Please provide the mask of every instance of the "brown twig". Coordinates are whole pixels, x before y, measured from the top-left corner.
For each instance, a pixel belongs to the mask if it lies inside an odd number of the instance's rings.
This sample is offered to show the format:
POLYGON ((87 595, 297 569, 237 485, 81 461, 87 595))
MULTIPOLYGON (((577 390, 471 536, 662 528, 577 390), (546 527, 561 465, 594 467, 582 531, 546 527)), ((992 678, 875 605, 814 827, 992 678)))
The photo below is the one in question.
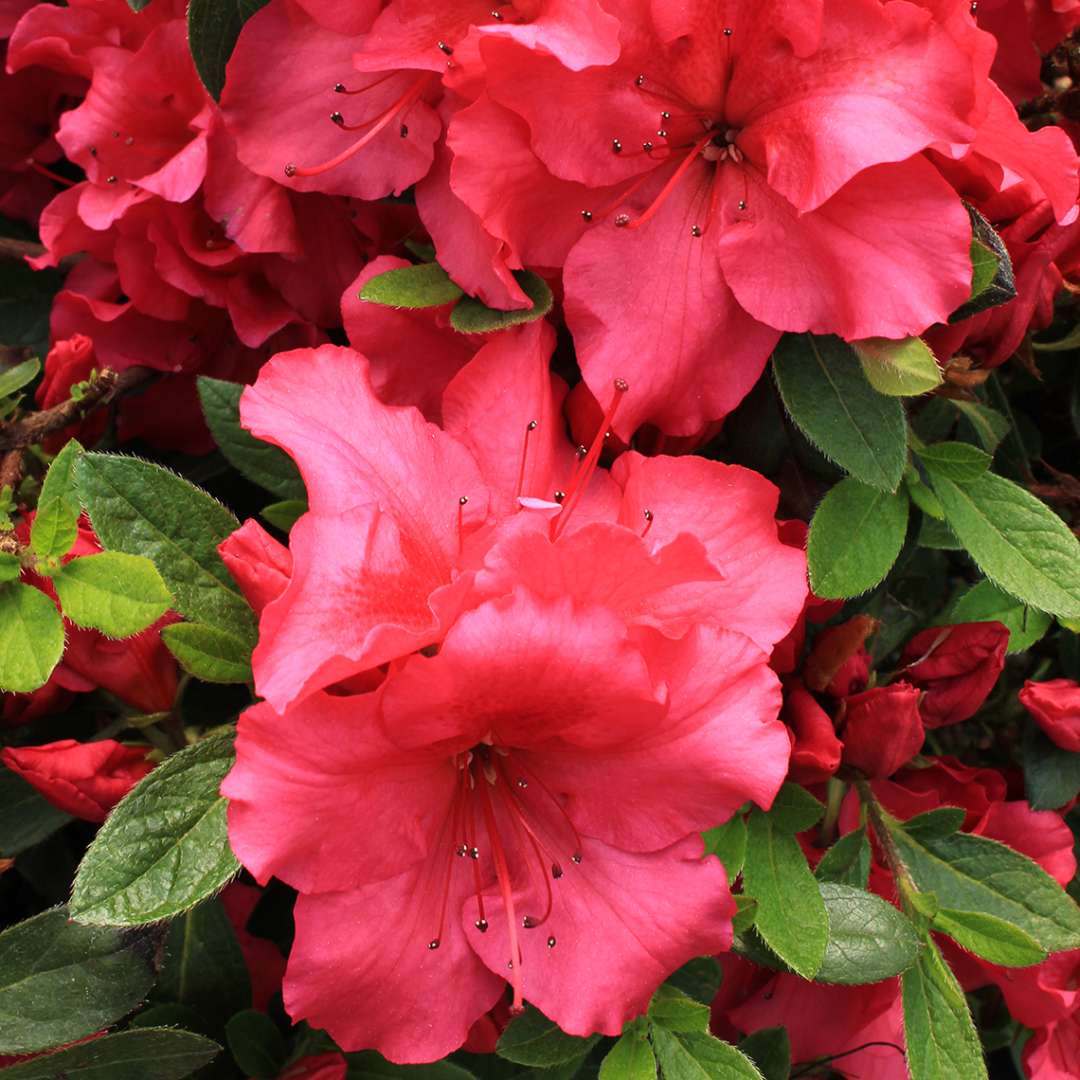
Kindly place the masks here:
POLYGON ((41 441, 44 437, 81 419, 89 412, 111 399, 116 391, 120 376, 111 369, 105 369, 90 382, 80 399, 71 398, 49 409, 29 415, 24 419, 0 427, 0 451, 19 450, 41 441))
POLYGON ((22 448, 9 451, 0 458, 0 491, 7 487, 14 491, 18 485, 21 475, 23 451, 22 448))
POLYGON ((25 241, 7 237, 0 237, 0 259, 12 261, 21 261, 27 257, 38 257, 46 253, 45 246, 35 242, 25 241))

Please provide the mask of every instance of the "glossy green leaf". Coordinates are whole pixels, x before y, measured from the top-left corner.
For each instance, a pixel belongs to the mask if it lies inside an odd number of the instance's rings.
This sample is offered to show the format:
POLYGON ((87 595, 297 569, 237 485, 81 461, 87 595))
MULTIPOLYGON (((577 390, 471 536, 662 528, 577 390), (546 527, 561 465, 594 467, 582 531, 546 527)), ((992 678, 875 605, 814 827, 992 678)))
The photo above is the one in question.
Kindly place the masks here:
POLYGON ((1005 303, 1015 298, 1017 293, 1013 269, 1009 253, 1003 241, 987 220, 969 204, 967 208, 972 221, 972 238, 970 252, 972 264, 972 283, 969 299, 950 315, 949 322, 956 323, 995 306, 1005 303))
POLYGON ((986 837, 959 832, 946 836, 913 835, 900 825, 890 829, 901 856, 919 890, 936 895, 942 908, 993 915, 1020 928, 1049 952, 1080 948, 1080 910, 1055 880, 1033 861, 1006 846, 986 837))
POLYGON ((75 543, 81 506, 74 473, 75 462, 84 451, 78 442, 72 438, 53 460, 43 482, 36 513, 31 529, 31 548, 38 557, 44 559, 59 557, 67 553, 75 543))
MULTIPOLYGON (((374 1051, 353 1052, 347 1055, 348 1070, 347 1075, 348 1080, 477 1080, 472 1072, 447 1060, 440 1061, 425 1065, 399 1065, 391 1063, 374 1051)), ((557 1068, 537 1073, 537 1080, 543 1077, 547 1080, 567 1080, 557 1068)), ((332 1049, 328 1047, 320 1047, 319 1051, 332 1049)))
POLYGON ((832 882, 865 888, 868 882, 872 859, 872 852, 865 828, 861 827, 841 837, 827 850, 815 869, 815 876, 819 882, 832 882))
POLYGON ((653 1048, 665 1080, 762 1080, 762 1075, 753 1062, 733 1046, 707 1034, 672 1032, 654 1026, 652 1033, 653 1048))
POLYGON ((0 765, 0 858, 11 857, 35 845, 72 820, 71 816, 53 806, 34 788, 14 772, 0 765))
POLYGON ((931 943, 922 952, 917 963, 901 977, 905 1038, 908 1066, 912 1080, 986 1080, 987 1072, 980 1042, 962 990, 936 948, 931 943))
POLYGON ((306 490, 298 468, 289 456, 279 448, 254 437, 240 425, 239 401, 245 387, 239 384, 202 376, 198 380, 198 389, 204 416, 214 438, 225 458, 245 477, 283 500, 302 500, 306 498, 306 490))
POLYGON ((943 382, 943 376, 932 351, 920 337, 909 337, 901 340, 878 338, 853 342, 852 346, 872 387, 880 393, 891 396, 916 396, 933 390, 943 382))
POLYGON ((196 622, 170 624, 162 630, 161 637, 168 649, 188 673, 204 681, 214 683, 244 683, 252 681, 251 662, 252 645, 250 641, 223 630, 196 622))
POLYGON ((867 380, 854 350, 839 338, 785 334, 772 356, 773 370, 785 407, 802 432, 823 454, 864 484, 886 491, 897 490, 907 459, 907 431, 903 405, 898 399, 879 394, 867 380))
POLYGON ((970 424, 986 452, 993 454, 1002 441, 1012 428, 1008 419, 995 409, 980 402, 973 402, 958 400, 950 400, 951 404, 970 424))
POLYGON ((1052 742, 1034 722, 1029 722, 1025 732, 1023 747, 1023 765, 1026 795, 1029 803, 1034 810, 1057 809, 1064 806, 1080 794, 1080 754, 1063 749, 1052 742))
POLYGON ((534 321, 548 314, 553 304, 553 295, 545 280, 532 271, 514 271, 515 280, 532 303, 531 308, 506 311, 490 308, 475 298, 465 297, 454 308, 451 314, 451 324, 455 330, 464 333, 491 333, 512 326, 534 321))
POLYGON ((984 573, 1003 590, 1048 613, 1066 617, 1080 617, 1080 543, 1061 519, 1043 503, 1013 482, 989 472, 972 484, 960 485, 931 469, 932 485, 944 508, 949 525, 984 573))
POLYGON ((83 498, 98 537, 108 549, 151 558, 174 598, 174 610, 193 621, 206 623, 255 641, 254 617, 218 554, 217 545, 240 525, 234 516, 211 496, 166 469, 134 458, 89 452, 77 460, 76 473, 83 498))
POLYGON ((785 1027, 770 1027, 760 1029, 742 1039, 738 1045, 738 1049, 755 1063, 765 1080, 788 1080, 791 1074, 791 1048, 789 1035, 785 1027))
POLYGON ((3 1072, 4 1080, 183 1080, 212 1060, 221 1048, 209 1039, 189 1032, 162 1028, 143 1028, 106 1035, 8 1067, 3 1072))
POLYGON ((657 1066, 654 1054, 646 1033, 646 1026, 638 1019, 629 1024, 624 1032, 604 1058, 599 1069, 599 1080, 656 1080, 657 1066))
POLYGON ((1021 929, 995 916, 983 912, 957 911, 940 907, 933 916, 932 928, 950 937, 965 950, 992 963, 1009 967, 1028 967, 1042 962, 1047 956, 1047 951, 1021 929))
POLYGON ((36 358, 30 358, 0 369, 0 398, 8 397, 22 389, 36 378, 41 368, 40 360, 36 358))
POLYGON ((854 886, 831 882, 818 882, 828 919, 828 943, 821 963, 814 976, 816 982, 853 985, 878 982, 901 973, 916 962, 921 945, 913 923, 895 907, 876 895, 854 886))
POLYGON ((284 500, 267 505, 260 511, 260 515, 270 524, 283 532, 288 533, 296 522, 308 509, 306 498, 305 500, 284 500))
POLYGON ((966 811, 959 807, 943 806, 924 812, 905 821, 902 825, 909 835, 920 838, 935 838, 949 836, 961 829, 966 817, 966 811))
POLYGON ((742 815, 736 813, 728 822, 709 830, 703 834, 706 853, 716 854, 723 864, 729 880, 733 881, 741 871, 744 862, 746 847, 746 826, 742 815))
POLYGON ((96 629, 110 637, 125 638, 144 630, 158 620, 169 608, 173 599, 153 562, 142 556, 107 551, 97 554, 78 557, 65 564, 52 578, 65 616, 77 626, 96 629))
POLYGON ((692 1032, 708 1032, 710 1017, 710 1006, 696 1000, 669 984, 663 984, 654 994, 649 1006, 648 1013, 649 1019, 671 1031, 692 1032))
POLYGON ((767 815, 756 809, 749 815, 746 859, 743 870, 744 890, 758 903, 754 927, 772 950, 795 971, 806 978, 812 978, 820 967, 828 944, 828 918, 823 900, 801 849, 792 832, 779 831, 767 815))
POLYGON ((810 525, 807 554, 810 579, 814 594, 823 598, 850 598, 867 592, 883 580, 893 565, 903 545, 907 529, 909 506, 908 495, 902 490, 895 494, 878 490, 849 477, 833 487, 818 506, 810 525))
POLYGON ((990 455, 969 443, 959 442, 941 442, 922 447, 915 452, 926 466, 938 475, 946 477, 958 484, 969 484, 975 482, 987 472, 992 460, 990 455))
POLYGON ((20 582, 8 582, 0 586, 0 690, 29 693, 45 684, 64 651, 64 632, 62 620, 53 602, 45 593, 34 587, 20 582))
POLYGON ((678 989, 695 1000, 707 1004, 711 1004, 722 982, 722 970, 714 957, 698 957, 689 961, 670 976, 665 982, 678 989))
POLYGON ((240 868, 228 844, 225 800, 217 791, 234 758, 231 735, 211 737, 172 756, 142 780, 113 811, 86 852, 75 879, 70 907, 72 916, 85 923, 124 926, 136 925, 176 916, 220 889, 240 868))
POLYGON ((219 99, 224 86, 226 66, 242 27, 243 20, 236 0, 189 0, 187 19, 189 48, 197 71, 204 86, 215 100, 219 99))
POLYGON ((283 1068, 288 1056, 288 1048, 280 1031, 270 1018, 263 1013, 250 1009, 235 1013, 226 1024, 227 1045, 235 1061, 245 1075, 260 1080, 274 1080, 283 1068))
POLYGON ((450 278, 444 269, 436 263, 424 263, 391 270, 375 276, 365 283, 359 295, 362 300, 385 306, 399 308, 418 309, 442 306, 463 297, 463 292, 450 278))
POLYGON ((912 466, 905 471, 904 486, 912 502, 925 514, 938 521, 944 521, 944 512, 940 502, 929 487, 923 483, 917 472, 912 466))
POLYGON ((499 1039, 496 1050, 499 1056, 517 1064, 540 1068, 548 1068, 566 1063, 585 1055, 599 1039, 598 1035, 582 1038, 564 1033, 533 1006, 527 1006, 524 1013, 511 1021, 499 1039))
POLYGON ((821 802, 800 785, 788 781, 781 786, 775 797, 768 814, 773 826, 781 832, 795 833, 805 831, 820 821, 824 814, 825 808, 821 802))
POLYGON ((1052 620, 1047 614, 1016 599, 986 579, 974 585, 951 605, 946 616, 937 620, 943 624, 992 621, 1001 622, 1009 631, 1008 653, 1013 654, 1025 651, 1042 638, 1050 627, 1052 620))
POLYGON ((178 916, 170 924, 165 946, 165 958, 154 994, 155 1001, 185 1005, 199 1014, 203 1023, 201 1029, 213 1035, 225 1034, 225 1024, 229 1017, 251 1006, 252 987, 247 965, 235 932, 219 899, 210 898, 178 916))
POLYGON ((145 997, 154 981, 154 942, 143 934, 123 934, 115 929, 84 927, 69 921, 65 908, 53 908, 0 932, 0 1054, 20 1054, 43 1050, 77 1040, 105 1028, 133 1010, 145 997))

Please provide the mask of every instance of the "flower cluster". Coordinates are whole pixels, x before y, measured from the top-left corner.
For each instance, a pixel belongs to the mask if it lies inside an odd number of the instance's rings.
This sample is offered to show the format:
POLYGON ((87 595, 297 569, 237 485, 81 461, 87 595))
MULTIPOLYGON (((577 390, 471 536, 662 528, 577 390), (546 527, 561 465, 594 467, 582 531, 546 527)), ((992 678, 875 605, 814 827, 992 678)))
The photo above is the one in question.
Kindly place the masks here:
POLYGON ((0 331, 0 873, 31 918, 0 934, 0 987, 49 976, 17 969, 50 918, 71 973, 71 1019, 35 1001, 0 1054, 55 1053, 57 1076, 143 1054, 204 1064, 223 1046, 222 1074, 323 1080, 497 1051, 518 1065, 625 1080, 705 1072, 745 1078, 789 1071, 918 1080, 986 1076, 982 1050, 1011 1046, 1030 1080, 1074 1077, 1080 1049, 1080 915, 1075 842, 1080 781, 1080 481, 1076 473, 1080 266, 1080 0, 355 0, 267 0, 228 8, 170 0, 0 1, 0 251, 26 295, 55 283, 41 326, 0 331), (86 853, 63 887, 23 854, 60 830, 86 853), (108 994, 91 993, 105 953, 119 972, 108 994), (4 826, 8 802, 26 812, 26 827, 4 826), (107 1031, 150 999, 129 1030, 107 1031))

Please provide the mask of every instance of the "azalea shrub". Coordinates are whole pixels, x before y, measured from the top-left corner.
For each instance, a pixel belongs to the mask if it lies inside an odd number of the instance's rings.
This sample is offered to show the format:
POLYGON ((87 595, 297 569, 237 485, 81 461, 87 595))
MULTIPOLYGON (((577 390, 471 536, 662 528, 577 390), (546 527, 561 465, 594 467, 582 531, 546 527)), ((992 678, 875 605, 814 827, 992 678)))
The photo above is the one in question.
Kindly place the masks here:
POLYGON ((0 1080, 795 1080, 1076 1080, 1080 1056, 1080 2, 1073 0, 166 0, 0 0, 0 825, 0 1080))

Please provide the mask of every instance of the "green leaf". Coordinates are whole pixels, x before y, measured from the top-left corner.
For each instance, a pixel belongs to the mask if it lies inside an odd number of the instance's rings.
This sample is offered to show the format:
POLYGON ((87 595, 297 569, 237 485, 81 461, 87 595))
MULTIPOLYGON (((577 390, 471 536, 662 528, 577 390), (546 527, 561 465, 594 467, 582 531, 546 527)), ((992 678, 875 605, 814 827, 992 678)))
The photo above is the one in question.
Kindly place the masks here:
POLYGON ((923 839, 950 836, 962 828, 966 815, 966 811, 959 807, 943 806, 917 815, 905 821, 902 825, 909 835, 923 839))
POLYGON ((531 308, 506 311, 491 308, 474 298, 465 296, 451 312, 451 324, 456 331, 464 333, 491 333, 512 326, 534 321, 548 314, 553 304, 553 296, 549 287, 542 277, 530 271, 521 270, 513 272, 515 279, 532 304, 531 308))
POLYGON ((65 617, 80 627, 96 629, 115 639, 129 637, 152 625, 169 609, 172 598, 154 563, 145 557, 109 551, 72 559, 55 574, 53 580, 65 617))
POLYGON ((8 1067, 3 1072, 4 1080, 182 1080, 213 1059, 221 1048, 209 1039, 189 1032, 162 1028, 144 1028, 111 1034, 8 1067))
POLYGON ((1036 724, 1029 722, 1025 732, 1023 747, 1023 765, 1026 796, 1033 810, 1059 809, 1080 794, 1080 754, 1063 749, 1052 742, 1036 724))
MULTIPOLYGON (((391 1063, 374 1051, 347 1053, 348 1070, 347 1074, 348 1080, 475 1080, 474 1074, 462 1067, 446 1060, 424 1065, 398 1065, 391 1063)), ((550 1073, 541 1074, 549 1080, 557 1080, 554 1069, 550 1073)))
POLYGON ((140 12, 148 6, 151 0, 127 0, 128 5, 131 10, 135 12, 140 12))
POLYGON ((9 582, 0 586, 0 690, 29 693, 45 684, 61 657, 64 649, 64 630, 61 617, 50 597, 32 586, 18 582, 9 582))
POLYGON ((789 782, 782 785, 776 796, 770 809, 768 815, 774 827, 781 832, 796 833, 807 830, 820 821, 824 814, 825 806, 804 788, 797 784, 789 782))
POLYGON ((826 852, 815 869, 815 876, 819 882, 832 882, 865 888, 868 882, 872 858, 872 852, 865 828, 861 827, 838 839, 826 852))
POLYGON ((284 532, 288 533, 300 516, 307 512, 308 506, 306 500, 285 500, 267 505, 260 511, 260 515, 270 524, 284 532))
POLYGON ((599 1070, 599 1080, 656 1080, 657 1072, 656 1060, 643 1023, 638 1019, 631 1023, 601 1062, 599 1070))
POLYGON ((244 477, 284 500, 302 500, 306 498, 306 490, 298 468, 289 456, 279 448, 254 437, 240 425, 239 402, 245 386, 200 375, 198 379, 198 390, 206 423, 223 455, 244 477))
POLYGON ((920 525, 918 537, 918 543, 921 547, 934 550, 963 550, 963 546, 946 522, 937 520, 931 517, 924 517, 920 525))
POLYGON ((924 484, 914 468, 910 468, 905 472, 904 485, 912 502, 925 514, 938 521, 944 521, 944 512, 939 501, 930 488, 924 484))
POLYGON ((209 738, 170 757, 146 777, 117 805, 88 849, 75 878, 70 908, 73 917, 85 923, 130 926, 169 918, 187 910, 222 887, 240 868, 227 842, 226 801, 217 791, 234 758, 231 734, 209 738))
POLYGON ((798 842, 790 832, 779 831, 769 816, 755 809, 748 818, 748 843, 743 874, 745 891, 757 901, 756 930, 775 953, 796 972, 806 978, 813 978, 823 960, 828 942, 829 927, 825 906, 798 842))
POLYGON ((1080 616, 1080 543, 1060 518, 1036 498, 1011 481, 988 472, 971 485, 962 486, 931 469, 931 481, 953 531, 983 572, 1003 590, 1048 613, 1066 617, 1080 616))
POLYGON ((36 378, 41 368, 40 360, 36 358, 30 358, 0 370, 0 398, 5 398, 17 392, 36 378))
POLYGON ((708 1032, 710 1017, 710 1005, 695 1000, 670 984, 665 984, 658 988, 651 1001, 648 1010, 649 1019, 655 1024, 659 1024, 670 1031, 683 1032, 708 1032))
POLYGON ((892 823, 889 830, 918 889, 936 895, 942 908, 993 915, 1021 929, 1049 952, 1080 948, 1080 910, 1054 879, 1027 857, 989 838, 959 832, 946 836, 911 835, 903 825, 892 823))
POLYGON ((85 927, 68 921, 65 908, 52 908, 0 933, 0 1054, 21 1054, 47 1049, 79 1039, 104 1029, 134 1009, 145 997, 154 981, 153 956, 154 944, 143 935, 122 934, 114 929, 85 927))
POLYGON ((18 775, 5 767, 0 766, 0 857, 10 857, 32 847, 72 820, 71 816, 53 806, 35 789, 18 775))
POLYGON ((214 683, 246 683, 252 681, 251 662, 252 645, 248 640, 206 624, 192 622, 171 624, 162 630, 161 637, 168 649, 188 673, 204 681, 214 683))
POLYGON ((512 1020, 499 1039, 496 1050, 499 1056, 517 1064, 540 1068, 548 1068, 567 1063, 583 1056, 599 1041, 599 1035, 582 1038, 564 1033, 556 1025, 532 1006, 527 1006, 524 1013, 512 1020))
POLYGON ((789 1035, 785 1027, 770 1027, 760 1029, 742 1039, 737 1048, 755 1063, 765 1080, 788 1080, 791 1073, 791 1048, 789 1035))
POLYGON ((0 583, 18 580, 21 574, 22 566, 20 559, 15 555, 9 552, 4 551, 0 551, 0 583))
POLYGON ((815 595, 824 598, 850 598, 869 591, 887 576, 902 548, 907 530, 909 501, 904 490, 894 494, 878 490, 849 477, 834 486, 820 503, 811 522, 807 549, 810 580, 815 595))
POLYGON ((687 962, 666 980, 667 984, 678 989, 695 1000, 710 1005, 718 992, 722 979, 722 972, 718 963, 713 957, 698 957, 687 962))
POLYGON ((441 306, 454 302, 463 296, 463 291, 451 279, 442 267, 433 262, 398 268, 377 275, 366 282, 359 293, 360 299, 381 305, 398 308, 417 309, 441 306))
POLYGON ((72 438, 53 460, 43 482, 30 538, 32 551, 40 558, 45 559, 61 556, 67 553, 75 543, 81 506, 74 474, 75 462, 84 451, 78 442, 72 438))
POLYGON ((191 620, 209 624, 255 641, 254 617, 217 553, 217 545, 239 527, 236 518, 212 497, 164 468, 134 458, 89 452, 81 457, 75 467, 79 485, 96 534, 107 549, 149 557, 155 564, 174 598, 175 611, 191 620))
POLYGON ((969 299, 950 315, 949 322, 956 323, 995 306, 1005 303, 1015 298, 1017 293, 1011 260, 1007 249, 1001 238, 985 218, 971 206, 967 205, 972 224, 971 260, 972 264, 972 286, 969 299))
POLYGON ((987 472, 992 460, 989 454, 968 443, 960 442, 942 442, 929 445, 916 450, 917 454, 927 467, 937 475, 946 477, 958 484, 969 484, 975 482, 987 472))
POLYGON ((916 396, 933 390, 943 382, 943 376, 932 351, 920 337, 910 337, 900 340, 877 338, 853 342, 852 346, 872 387, 880 393, 891 396, 916 396))
POLYGON ((995 409, 978 402, 970 402, 950 399, 950 403, 964 416, 971 425, 977 437, 987 452, 993 454, 1012 427, 1007 418, 995 409))
POLYGON ((235 45, 243 24, 238 5, 234 0, 190 0, 187 17, 188 38, 190 50, 197 72, 205 88, 215 100, 219 100, 225 81, 226 65, 235 45))
POLYGON ((821 452, 863 483, 887 491, 897 490, 907 459, 907 431, 903 405, 899 400, 881 395, 868 383, 854 350, 838 338, 785 334, 772 356, 773 370, 785 406, 798 427, 821 452))
POLYGON ((1008 654, 1014 654, 1027 650, 1044 636, 1052 622, 1050 616, 1017 600, 986 579, 974 585, 949 607, 947 614, 936 620, 942 624, 993 621, 1001 622, 1009 631, 1008 654))
POLYGON ((288 1056, 288 1048, 280 1031, 268 1016, 255 1010, 244 1010, 232 1016, 226 1024, 226 1036, 229 1049, 234 1059, 244 1074, 257 1080, 274 1080, 283 1068, 288 1056))
POLYGON ((756 918, 758 905, 754 898, 744 893, 732 894, 736 904, 736 911, 732 920, 734 934, 744 933, 752 927, 756 918))
POLYGON ((819 882, 819 887, 828 917, 828 944, 822 961, 814 977, 819 982, 850 985, 873 983, 898 975, 915 963, 921 947, 919 937, 912 922, 896 908, 881 898, 860 888, 832 882, 819 882))
POLYGON ((709 830, 703 834, 706 854, 710 853, 718 856, 723 864, 729 880, 733 881, 741 871, 744 862, 746 846, 746 828, 744 818, 739 814, 735 814, 728 822, 709 830))
POLYGON ((1058 352, 1071 351, 1080 347, 1080 324, 1062 338, 1051 342, 1032 341, 1033 350, 1044 352, 1058 352))
POLYGON ((995 916, 983 912, 959 911, 940 907, 933 917, 932 925, 933 929, 950 937, 965 950, 992 963, 1008 967, 1027 967, 1043 962, 1048 953, 1032 938, 1019 928, 995 916))
POLYGON ((653 1027, 652 1032, 653 1047, 665 1080, 763 1080, 762 1075, 752 1061, 731 1045, 706 1034, 670 1032, 663 1028, 653 1027))
POLYGON ((155 1001, 186 1005, 199 1014, 209 1034, 225 1033, 224 1024, 231 1015, 250 1008, 252 991, 248 967, 229 918, 219 900, 211 897, 171 921, 166 946, 166 956, 154 994, 155 1001))
POLYGON ((986 1080, 987 1072, 981 1046, 963 992, 935 946, 929 944, 922 952, 916 964, 901 977, 905 1040, 909 1073, 914 1080, 986 1080))

